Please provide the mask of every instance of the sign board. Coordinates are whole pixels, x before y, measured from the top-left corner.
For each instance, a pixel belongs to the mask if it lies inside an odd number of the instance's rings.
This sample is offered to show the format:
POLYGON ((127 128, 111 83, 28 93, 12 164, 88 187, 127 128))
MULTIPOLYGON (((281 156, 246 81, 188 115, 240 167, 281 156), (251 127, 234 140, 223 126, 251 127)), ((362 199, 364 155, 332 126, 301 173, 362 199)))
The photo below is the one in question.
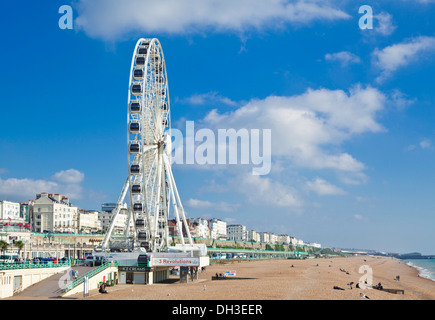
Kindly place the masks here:
POLYGON ((148 267, 142 266, 119 266, 118 269, 120 271, 138 272, 149 272, 153 271, 153 269, 148 267))
POLYGON ((169 266, 167 267, 173 266, 171 267, 180 266, 199 266, 199 258, 197 257, 157 257, 151 256, 150 266, 156 267, 159 266, 169 266))
POLYGON ((236 271, 226 271, 225 274, 226 277, 231 277, 236 276, 236 271))

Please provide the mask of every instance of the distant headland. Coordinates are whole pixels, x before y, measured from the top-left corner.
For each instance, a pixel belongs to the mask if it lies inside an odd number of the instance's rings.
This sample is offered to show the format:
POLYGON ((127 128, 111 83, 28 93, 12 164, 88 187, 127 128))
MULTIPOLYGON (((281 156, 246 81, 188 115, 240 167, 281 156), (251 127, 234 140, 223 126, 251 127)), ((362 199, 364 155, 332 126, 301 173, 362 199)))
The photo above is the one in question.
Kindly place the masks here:
POLYGON ((412 253, 401 254, 396 257, 400 259, 406 259, 404 260, 411 259, 435 259, 435 255, 422 255, 421 253, 417 252, 414 252, 412 253))

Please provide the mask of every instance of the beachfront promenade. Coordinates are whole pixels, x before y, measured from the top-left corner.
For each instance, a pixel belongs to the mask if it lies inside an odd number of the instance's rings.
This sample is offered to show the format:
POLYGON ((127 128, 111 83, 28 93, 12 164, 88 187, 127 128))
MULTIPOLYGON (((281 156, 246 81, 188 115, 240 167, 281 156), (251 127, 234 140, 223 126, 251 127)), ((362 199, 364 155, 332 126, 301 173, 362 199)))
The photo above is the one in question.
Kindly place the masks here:
MULTIPOLYGON (((20 250, 12 244, 7 249, 19 253, 21 259, 32 259, 36 257, 52 257, 61 258, 65 257, 77 259, 83 258, 87 255, 92 254, 94 247, 103 241, 105 234, 65 234, 61 233, 57 234, 53 233, 49 235, 42 233, 32 233, 30 235, 29 240, 24 242, 24 247, 20 250)), ((192 237, 194 244, 205 244, 208 249, 210 259, 219 259, 232 257, 236 254, 240 254, 239 257, 252 258, 250 259, 259 258, 266 259, 272 257, 276 258, 299 257, 303 257, 320 249, 307 246, 294 246, 287 244, 278 244, 242 241, 198 238, 192 237)), ((171 245, 182 243, 179 237, 170 237, 171 245)), ((112 238, 119 238, 123 236, 116 235, 112 238)), ((185 242, 189 239, 185 238, 185 242)))

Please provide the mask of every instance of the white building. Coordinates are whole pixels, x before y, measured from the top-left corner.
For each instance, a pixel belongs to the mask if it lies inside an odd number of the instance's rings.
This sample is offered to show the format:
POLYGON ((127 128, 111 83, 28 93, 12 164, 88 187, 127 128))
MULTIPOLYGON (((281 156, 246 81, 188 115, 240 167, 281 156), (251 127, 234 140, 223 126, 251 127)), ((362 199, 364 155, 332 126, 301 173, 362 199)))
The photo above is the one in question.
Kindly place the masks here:
POLYGON ((101 223, 99 219, 99 212, 95 211, 86 211, 84 210, 79 212, 78 217, 78 229, 80 233, 89 233, 96 232, 100 230, 101 230, 101 223))
POLYGON ((5 223, 23 223, 24 221, 24 217, 20 216, 20 204, 18 203, 8 201, 4 200, 5 201, 0 201, 0 222, 5 223))
POLYGON ((33 206, 33 230, 36 232, 42 232, 47 231, 59 233, 68 232, 76 233, 78 230, 78 208, 72 205, 67 197, 56 194, 41 193, 36 195, 36 199, 33 206))
POLYGON ((260 240, 261 243, 270 243, 269 238, 269 233, 267 232, 259 232, 260 240))
POLYGON ((242 241, 246 241, 246 226, 238 224, 236 225, 228 225, 227 228, 227 234, 228 240, 242 241))
POLYGON ((316 248, 321 248, 321 244, 313 242, 309 243, 306 245, 316 248))
POLYGON ((208 220, 201 218, 197 218, 192 221, 194 227, 191 235, 192 237, 201 238, 207 239, 210 238, 210 233, 208 220))
POLYGON ((253 242, 260 242, 260 237, 259 233, 254 230, 247 230, 246 233, 246 241, 253 242))
POLYGON ((269 243, 272 244, 277 244, 278 242, 278 235, 275 234, 271 232, 269 232, 269 243))
POLYGON ((210 229, 211 233, 211 238, 214 239, 227 239, 227 223, 219 219, 215 218, 209 220, 210 229))
POLYGON ((303 240, 292 237, 291 238, 291 245, 296 246, 304 246, 304 242, 303 240))
MULTIPOLYGON (((116 219, 112 234, 122 234, 124 233, 128 218, 127 210, 127 206, 128 205, 124 204, 119 213, 116 219)), ((104 212, 98 212, 98 219, 100 222, 100 226, 102 231, 107 232, 112 222, 113 218, 114 212, 108 212, 102 211, 104 212)), ((131 220, 130 227, 130 231, 132 230, 132 226, 133 222, 131 220)))
POLYGON ((278 238, 277 243, 280 244, 286 245, 290 244, 290 240, 291 240, 290 236, 285 234, 281 234, 283 235, 279 235, 278 238))

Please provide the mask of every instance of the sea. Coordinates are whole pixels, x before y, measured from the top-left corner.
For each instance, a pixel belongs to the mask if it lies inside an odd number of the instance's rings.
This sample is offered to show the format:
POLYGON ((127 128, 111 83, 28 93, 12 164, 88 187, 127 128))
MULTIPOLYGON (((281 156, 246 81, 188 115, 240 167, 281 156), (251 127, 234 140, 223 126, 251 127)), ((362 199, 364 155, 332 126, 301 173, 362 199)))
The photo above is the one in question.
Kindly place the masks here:
POLYGON ((419 270, 419 276, 422 277, 435 281, 435 259, 408 259, 410 260, 405 260, 407 264, 419 270))

